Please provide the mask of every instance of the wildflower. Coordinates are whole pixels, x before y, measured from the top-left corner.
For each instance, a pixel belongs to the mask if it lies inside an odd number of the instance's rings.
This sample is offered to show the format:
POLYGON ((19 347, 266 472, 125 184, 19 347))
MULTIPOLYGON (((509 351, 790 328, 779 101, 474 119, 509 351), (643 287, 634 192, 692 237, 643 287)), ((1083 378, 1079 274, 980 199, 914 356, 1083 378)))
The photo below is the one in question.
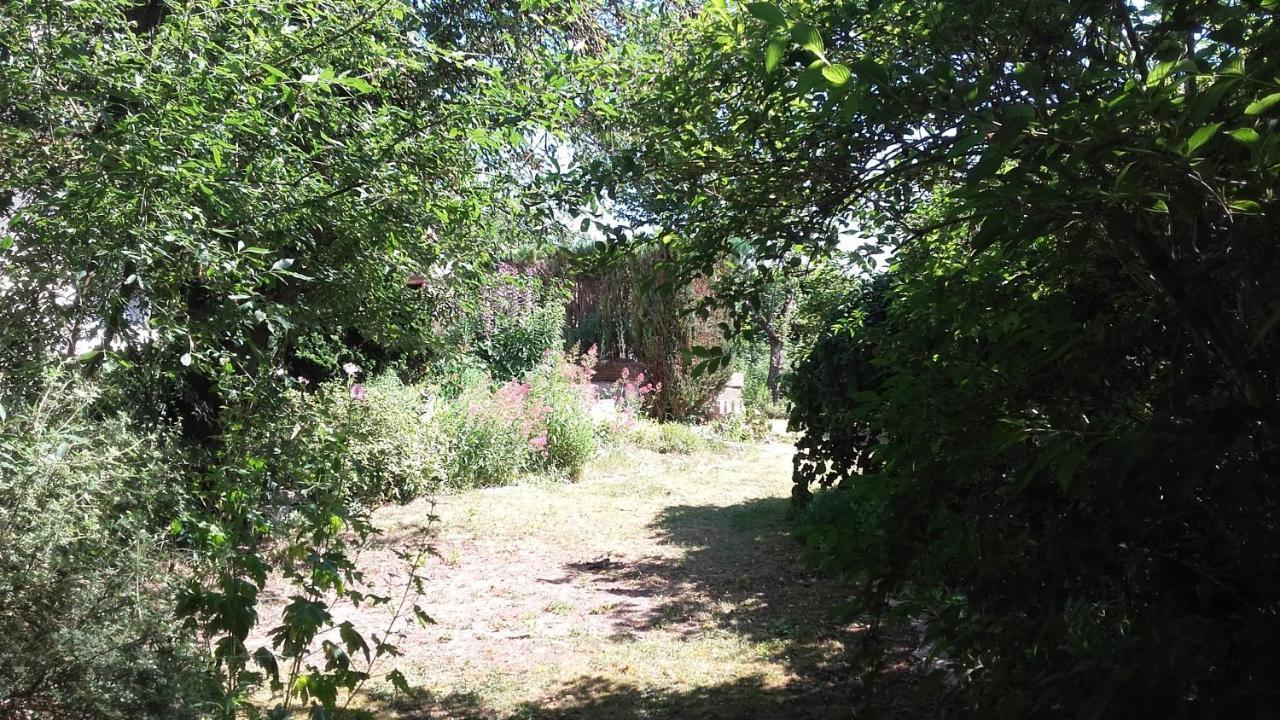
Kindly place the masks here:
POLYGON ((353 376, 360 372, 360 367, 352 362, 347 362, 341 367, 348 376, 353 376))
POLYGON ((297 376, 297 382, 301 385, 305 385, 309 384, 309 379, 304 376, 297 376))
POLYGON ((355 383, 350 388, 350 394, 352 398, 357 401, 363 401, 366 397, 366 389, 361 383, 355 383))
POLYGON ((540 437, 531 438, 528 442, 530 449, 539 453, 545 457, 549 454, 547 448, 547 436, 538 436, 540 437))

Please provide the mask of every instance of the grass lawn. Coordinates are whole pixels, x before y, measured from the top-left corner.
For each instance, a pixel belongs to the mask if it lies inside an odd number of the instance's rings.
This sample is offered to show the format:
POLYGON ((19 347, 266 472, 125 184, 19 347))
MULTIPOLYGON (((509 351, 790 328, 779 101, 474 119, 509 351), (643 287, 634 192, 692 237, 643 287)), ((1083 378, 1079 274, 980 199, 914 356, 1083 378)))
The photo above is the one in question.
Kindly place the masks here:
MULTIPOLYGON (((828 613, 847 598, 850 587, 809 570, 801 561, 802 547, 786 534, 792 447, 777 442, 681 455, 664 455, 642 450, 615 451, 594 461, 580 483, 539 482, 468 492, 438 499, 435 545, 441 556, 429 568, 429 592, 419 602, 438 623, 426 627, 405 622, 397 666, 421 692, 417 697, 394 696, 386 685, 375 683, 362 703, 383 718, 825 718, 847 716, 856 706, 857 673, 844 660, 844 649, 859 638, 860 626, 835 622, 828 613)), ((390 550, 414 533, 432 506, 426 501, 379 511, 377 521, 388 545, 361 558, 377 591, 389 594, 404 583, 403 565, 390 550)), ((336 611, 364 630, 386 627, 388 616, 381 608, 336 611)), ((900 706, 888 716, 907 716, 900 706)))

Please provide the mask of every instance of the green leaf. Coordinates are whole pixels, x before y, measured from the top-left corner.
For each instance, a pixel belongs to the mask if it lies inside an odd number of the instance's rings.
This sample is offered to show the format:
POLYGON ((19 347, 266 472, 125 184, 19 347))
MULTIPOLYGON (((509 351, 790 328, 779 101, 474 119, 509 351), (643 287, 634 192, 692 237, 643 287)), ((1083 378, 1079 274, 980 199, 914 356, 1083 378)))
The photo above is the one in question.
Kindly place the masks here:
POLYGON ((396 690, 407 695, 413 695, 412 689, 404 675, 398 670, 393 670, 387 674, 386 678, 396 690))
POLYGON ((1007 105, 1003 110, 1001 118, 1002 127, 1001 134, 1003 138, 1007 139, 1024 131, 1036 117, 1036 111, 1032 105, 1024 103, 1007 105))
POLYGON ((1186 153, 1191 154, 1211 140, 1216 134, 1221 127, 1223 123, 1219 122, 1204 126, 1197 130, 1188 140, 1186 144, 1186 153))
POLYGON ((769 42, 766 48, 765 55, 765 71, 771 73, 776 69, 784 56, 788 43, 788 39, 784 36, 775 36, 769 42))
POLYGON ((1195 61, 1185 58, 1184 59, 1167 61, 1158 64, 1151 72, 1148 76, 1147 82, 1148 86, 1154 86, 1174 74, 1180 72, 1194 72, 1196 69, 1195 61))
POLYGON ((832 64, 822 68, 822 75, 835 86, 844 86, 851 78, 852 74, 849 68, 842 64, 832 64))
POLYGON ((1249 104, 1244 111, 1246 115, 1256 116, 1264 113, 1280 102, 1280 93, 1273 93, 1257 100, 1249 104))
POLYGON ((437 624, 437 621, 426 613, 421 607, 414 605, 413 610, 416 618, 421 625, 425 626, 437 624))
POLYGON ((1248 199, 1239 199, 1229 203, 1230 208, 1244 213, 1253 214, 1262 212, 1262 207, 1256 201, 1248 199))
POLYGON ((1032 63, 1020 63, 1016 66, 1014 75, 1024 87, 1035 90, 1041 87, 1044 82, 1044 74, 1043 70, 1039 65, 1032 63))
POLYGON ((823 77, 822 72, 824 64, 821 60, 813 62, 806 70, 802 72, 796 83, 795 92, 799 95, 803 95, 817 85, 819 80, 823 77))
POLYGON ((746 5, 748 12, 753 16, 773 26, 785 26, 787 22, 785 15, 779 7, 773 3, 763 2, 751 2, 746 5))
POLYGON ((356 631, 350 622, 346 621, 339 625, 339 635, 350 654, 360 650, 367 663, 370 658, 370 650, 362 635, 356 631))
POLYGON ((338 82, 345 86, 352 88, 361 93, 368 93, 374 91, 374 87, 364 79, 360 77, 343 77, 338 79, 338 82))
POLYGON ((266 63, 262 63, 262 67, 266 70, 271 77, 271 83, 282 80, 288 80, 288 75, 278 68, 266 63))
POLYGON ((1056 470, 1055 477, 1060 489, 1064 493, 1069 492, 1076 472, 1085 457, 1085 451, 1080 448, 1075 448, 1068 453, 1063 457, 1056 470))
POLYGON ((1257 131, 1251 128, 1238 128, 1226 133, 1232 138, 1246 145, 1252 146, 1256 144, 1260 141, 1260 137, 1257 131))
POLYGON ((875 60, 869 56, 865 56, 852 62, 852 70, 859 77, 876 83, 880 85, 888 85, 888 74, 884 68, 875 60))
POLYGON ((823 58, 825 48, 821 37, 818 31, 811 25, 803 23, 797 25, 792 29, 791 36, 793 42, 823 58))

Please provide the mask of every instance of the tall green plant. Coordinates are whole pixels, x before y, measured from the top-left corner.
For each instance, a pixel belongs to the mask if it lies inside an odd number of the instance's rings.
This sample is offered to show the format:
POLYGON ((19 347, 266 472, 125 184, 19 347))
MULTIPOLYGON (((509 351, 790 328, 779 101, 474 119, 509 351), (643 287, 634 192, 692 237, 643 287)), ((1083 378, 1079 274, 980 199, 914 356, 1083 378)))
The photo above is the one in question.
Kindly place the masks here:
POLYGON ((0 558, 0 715, 15 717, 107 717, 178 718, 197 717, 201 701, 217 697, 206 663, 192 642, 172 622, 174 582, 167 569, 184 558, 169 540, 163 519, 182 504, 173 481, 182 466, 181 456, 173 451, 170 438, 131 429, 126 416, 94 417, 97 389, 63 373, 29 381, 39 389, 31 401, 16 395, 0 376, 0 558))

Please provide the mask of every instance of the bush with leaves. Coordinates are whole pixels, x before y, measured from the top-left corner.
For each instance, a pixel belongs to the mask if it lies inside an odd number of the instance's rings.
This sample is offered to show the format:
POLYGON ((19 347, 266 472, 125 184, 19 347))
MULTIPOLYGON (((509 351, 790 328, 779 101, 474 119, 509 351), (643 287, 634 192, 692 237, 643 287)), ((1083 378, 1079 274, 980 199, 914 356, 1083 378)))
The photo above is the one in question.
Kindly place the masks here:
POLYGON ((169 437, 132 430, 126 417, 96 417, 97 392, 93 388, 61 374, 40 380, 34 397, 0 397, 5 412, 0 412, 0 677, 0 717, 129 718, 196 718, 201 700, 214 698, 217 681, 187 634, 173 620, 172 569, 182 558, 168 541, 167 520, 184 500, 173 492, 183 461, 170 449, 169 437))
POLYGON ((1056 715, 1073 706, 1108 713, 1139 706, 1175 716, 1208 717, 1228 708, 1244 716, 1270 703, 1274 655, 1263 641, 1276 626, 1262 609, 1275 598, 1276 579, 1255 562, 1277 552, 1264 456, 1241 445, 1244 429, 1221 414, 1234 404, 1224 385, 1204 381, 1212 366, 1205 358, 1180 354, 1174 371, 1165 353, 1174 344, 1150 304, 1122 274, 1084 255, 1065 267, 1054 261, 1067 248, 1047 244, 1015 258, 1002 251, 955 253, 964 237, 942 236, 921 244, 919 253, 903 253, 893 277, 854 296, 797 371, 793 424, 804 432, 797 457, 796 495, 805 499, 812 484, 832 486, 839 502, 811 518, 802 531, 823 564, 866 578, 865 608, 895 610, 923 622, 945 661, 932 686, 945 691, 942 675, 963 673, 965 680, 953 688, 966 702, 1000 716, 1056 715))
POLYGON ((528 386, 514 380, 494 388, 486 377, 483 382, 473 385, 451 402, 442 414, 441 419, 448 446, 446 473, 450 488, 485 487, 510 484, 529 468, 532 459, 530 444, 533 421, 527 417, 528 386))
POLYGON ((420 381, 428 394, 446 400, 453 400, 471 388, 490 381, 491 377, 487 363, 474 355, 455 350, 436 357, 422 369, 420 381))
POLYGON ((595 347, 586 352, 548 353, 539 367, 529 375, 530 397, 547 410, 533 430, 536 435, 529 441, 547 468, 572 480, 578 480, 587 462, 597 452, 596 425, 592 415, 592 406, 595 401, 595 390, 591 382, 597 360, 595 347))
POLYGON ((548 351, 561 352, 565 344, 565 305, 567 298, 559 288, 533 276, 509 268, 495 276, 490 284, 481 289, 472 314, 462 323, 459 344, 486 363, 492 376, 499 380, 519 379, 537 366, 548 351))
MULTIPOLYGON (((863 609, 884 614, 892 607, 921 621, 944 667, 921 685, 972 717, 1267 717, 1279 706, 1278 599, 1280 395, 1277 271, 1280 85, 1275 84, 1280 28, 1269 2, 884 1, 712 3, 642 62, 616 150, 588 171, 590 188, 607 187, 625 224, 670 229, 658 235, 678 280, 703 275, 731 256, 800 267, 846 242, 856 243, 868 266, 887 265, 886 285, 851 299, 798 371, 793 420, 804 432, 796 495, 806 497, 815 478, 847 488, 849 513, 809 536, 827 565, 866 578, 863 609)), ((745 287, 739 309, 761 298, 745 287)))
MULTIPOLYGON (((218 460, 201 477, 201 496, 217 503, 211 507, 188 504, 170 526, 179 543, 193 550, 178 596, 175 614, 209 648, 221 683, 215 715, 233 719, 246 706, 256 708, 268 689, 274 713, 308 708, 313 716, 331 717, 370 681, 374 668, 397 654, 398 621, 410 612, 425 618, 416 602, 425 587, 420 567, 431 552, 425 528, 408 547, 396 551, 408 566, 409 581, 399 598, 371 593, 358 557, 381 534, 370 518, 375 504, 389 496, 404 501, 422 488, 424 449, 435 435, 416 430, 420 412, 417 393, 385 378, 373 392, 359 383, 331 384, 311 396, 282 396, 277 405, 260 407, 245 420, 233 419, 218 452, 218 460), (283 584, 289 599, 275 625, 265 629, 270 643, 254 646, 249 639, 258 622, 258 599, 270 575, 283 584), (389 605, 394 617, 387 628, 364 633, 342 619, 340 607, 367 605, 389 605), (240 424, 251 421, 267 425, 266 431, 249 433, 240 424), (368 405, 371 393, 382 396, 368 405), (259 419, 275 418, 277 426, 259 419)), ((402 687, 404 678, 391 668, 387 678, 402 687)))
MULTIPOLYGON (((339 452, 344 490, 354 500, 370 505, 389 500, 405 502, 436 490, 444 481, 445 442, 436 416, 438 401, 417 387, 405 385, 393 375, 385 374, 362 383, 360 368, 350 363, 348 380, 323 383, 312 391, 303 386, 287 395, 281 412, 271 414, 283 420, 276 428, 272 446, 295 452, 299 458, 312 457, 322 449, 339 452), (333 448, 318 432, 343 438, 340 449, 333 448), (310 442, 319 442, 320 448, 303 447, 310 442)), ((287 466, 291 457, 279 458, 287 466)))
POLYGON ((450 487, 479 487, 509 484, 526 472, 547 471, 576 479, 596 449, 596 427, 590 411, 595 392, 589 382, 596 357, 594 351, 583 354, 547 352, 540 363, 522 378, 497 385, 485 380, 470 387, 447 406, 442 415, 442 425, 448 444, 447 473, 450 487))

